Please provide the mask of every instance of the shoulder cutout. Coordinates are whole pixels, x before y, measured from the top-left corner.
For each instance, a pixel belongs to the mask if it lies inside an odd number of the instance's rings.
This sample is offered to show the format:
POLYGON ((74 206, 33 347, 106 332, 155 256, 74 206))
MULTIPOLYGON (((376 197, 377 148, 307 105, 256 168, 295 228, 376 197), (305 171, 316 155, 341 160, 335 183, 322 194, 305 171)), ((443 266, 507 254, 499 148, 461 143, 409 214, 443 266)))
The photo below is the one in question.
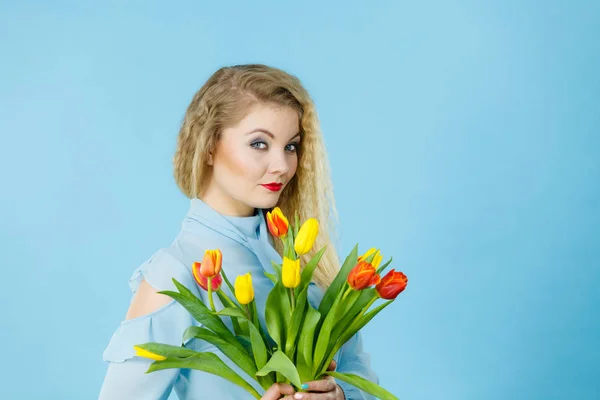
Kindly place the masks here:
POLYGON ((143 279, 140 283, 139 287, 135 294, 125 318, 127 320, 129 320, 144 316, 156 311, 174 301, 171 297, 158 293, 158 290, 153 287, 143 279))

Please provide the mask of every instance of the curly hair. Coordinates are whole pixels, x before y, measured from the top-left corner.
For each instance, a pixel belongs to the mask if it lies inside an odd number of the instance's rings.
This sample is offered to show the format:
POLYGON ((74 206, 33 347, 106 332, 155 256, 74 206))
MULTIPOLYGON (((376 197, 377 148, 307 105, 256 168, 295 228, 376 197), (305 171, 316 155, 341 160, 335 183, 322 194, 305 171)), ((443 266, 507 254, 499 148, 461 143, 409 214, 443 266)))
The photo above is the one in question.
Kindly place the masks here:
MULTIPOLYGON (((247 64, 221 68, 213 74, 194 96, 187 110, 178 136, 176 153, 173 160, 175 181, 187 198, 201 198, 210 178, 210 169, 206 167, 209 154, 215 150, 221 134, 225 128, 236 125, 247 113, 251 106, 257 103, 271 104, 290 107, 298 112, 302 145, 298 151, 298 167, 295 175, 283 191, 277 204, 287 216, 298 215, 300 221, 315 217, 319 222, 320 231, 312 251, 303 257, 304 264, 320 249, 326 246, 326 250, 313 276, 313 281, 322 288, 328 287, 339 270, 340 262, 332 239, 336 238, 337 215, 329 169, 329 164, 317 114, 313 101, 298 78, 274 67, 258 64, 247 64)), ((274 246, 280 255, 283 251, 282 241, 274 240, 274 246)))

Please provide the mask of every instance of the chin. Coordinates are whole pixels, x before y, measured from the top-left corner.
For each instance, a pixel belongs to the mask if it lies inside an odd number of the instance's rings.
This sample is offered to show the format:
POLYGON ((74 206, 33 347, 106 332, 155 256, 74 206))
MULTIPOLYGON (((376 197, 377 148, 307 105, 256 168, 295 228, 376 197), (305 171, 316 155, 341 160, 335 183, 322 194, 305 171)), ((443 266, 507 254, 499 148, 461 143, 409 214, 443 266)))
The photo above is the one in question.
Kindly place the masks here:
POLYGON ((256 200, 253 205, 256 208, 264 209, 268 209, 272 208, 276 206, 279 200, 279 196, 272 196, 274 197, 270 198, 265 197, 261 199, 256 200))

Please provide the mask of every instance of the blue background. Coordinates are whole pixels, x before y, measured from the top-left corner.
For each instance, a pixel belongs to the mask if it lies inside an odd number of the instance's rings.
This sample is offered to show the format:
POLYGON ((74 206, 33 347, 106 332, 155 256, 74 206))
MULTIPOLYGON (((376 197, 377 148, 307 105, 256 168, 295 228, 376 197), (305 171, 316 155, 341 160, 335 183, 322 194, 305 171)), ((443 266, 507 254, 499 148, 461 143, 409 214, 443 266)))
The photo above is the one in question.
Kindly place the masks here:
POLYGON ((106 369, 100 355, 127 308, 130 295, 127 280, 134 269, 157 249, 171 244, 189 204, 173 182, 171 163, 179 125, 190 99, 212 72, 224 65, 251 62, 271 63, 300 77, 316 101, 328 147, 341 223, 341 254, 345 254, 359 241, 362 249, 378 245, 410 279, 407 291, 364 330, 365 344, 383 386, 404 399, 595 399, 600 395, 600 333, 598 284, 600 276, 600 5, 590 1, 422 2, 411 4, 388 1, 367 6, 362 2, 227 2, 126 2, 2 2, 0 9, 0 246, 2 321, 1 399, 96 399, 106 369))

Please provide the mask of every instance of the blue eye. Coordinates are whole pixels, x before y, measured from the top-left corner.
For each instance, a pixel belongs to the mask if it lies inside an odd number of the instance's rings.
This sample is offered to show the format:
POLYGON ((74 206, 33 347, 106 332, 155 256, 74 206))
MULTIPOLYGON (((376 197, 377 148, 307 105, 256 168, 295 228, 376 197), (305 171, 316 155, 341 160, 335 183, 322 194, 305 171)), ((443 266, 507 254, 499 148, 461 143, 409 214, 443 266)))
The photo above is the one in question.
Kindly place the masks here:
POLYGON ((267 144, 263 141, 258 141, 251 143, 251 145, 250 146, 257 149, 262 150, 267 148, 267 144))
POLYGON ((297 152, 298 148, 298 144, 296 143, 292 143, 286 146, 286 151, 293 152, 297 152))

